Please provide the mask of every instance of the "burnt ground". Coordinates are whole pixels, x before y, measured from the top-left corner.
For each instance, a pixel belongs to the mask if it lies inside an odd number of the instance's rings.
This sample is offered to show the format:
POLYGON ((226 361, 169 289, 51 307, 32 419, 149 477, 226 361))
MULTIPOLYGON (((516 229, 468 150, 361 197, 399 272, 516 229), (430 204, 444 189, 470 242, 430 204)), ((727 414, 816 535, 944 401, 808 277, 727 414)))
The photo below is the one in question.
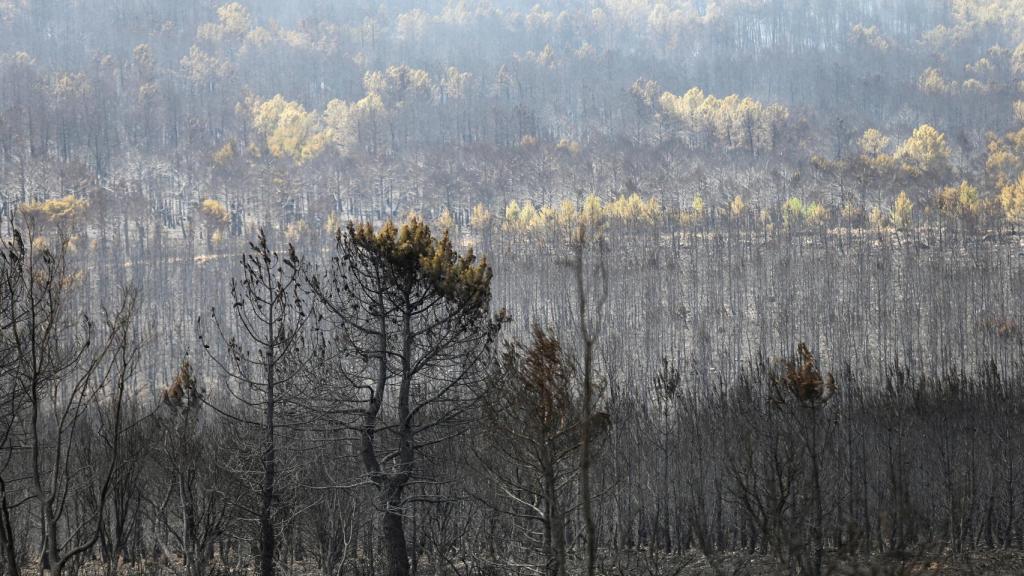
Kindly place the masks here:
MULTIPOLYGON (((879 554, 839 558, 831 557, 826 559, 823 574, 830 576, 1024 576, 1024 550, 985 550, 959 554, 935 553, 903 554, 879 554)), ((698 553, 657 557, 646 555, 635 556, 607 567, 606 573, 615 576, 787 576, 796 572, 769 556, 740 553, 725 553, 710 559, 698 553)))

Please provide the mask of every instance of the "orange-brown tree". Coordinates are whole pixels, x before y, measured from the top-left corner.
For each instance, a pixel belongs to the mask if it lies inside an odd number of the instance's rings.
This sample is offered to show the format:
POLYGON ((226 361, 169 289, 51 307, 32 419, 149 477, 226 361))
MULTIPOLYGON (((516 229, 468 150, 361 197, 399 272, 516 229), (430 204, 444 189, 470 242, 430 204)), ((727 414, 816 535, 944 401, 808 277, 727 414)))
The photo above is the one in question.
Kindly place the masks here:
POLYGON ((568 502, 573 478, 578 470, 576 459, 580 442, 580 416, 579 395, 574 389, 577 372, 574 360, 568 356, 557 339, 535 325, 529 346, 515 342, 507 343, 484 398, 483 413, 488 440, 478 457, 496 487, 495 508, 505 512, 512 518, 526 520, 525 530, 532 532, 539 523, 542 530, 540 549, 544 573, 549 576, 564 576, 567 572, 567 518, 571 508, 568 502))

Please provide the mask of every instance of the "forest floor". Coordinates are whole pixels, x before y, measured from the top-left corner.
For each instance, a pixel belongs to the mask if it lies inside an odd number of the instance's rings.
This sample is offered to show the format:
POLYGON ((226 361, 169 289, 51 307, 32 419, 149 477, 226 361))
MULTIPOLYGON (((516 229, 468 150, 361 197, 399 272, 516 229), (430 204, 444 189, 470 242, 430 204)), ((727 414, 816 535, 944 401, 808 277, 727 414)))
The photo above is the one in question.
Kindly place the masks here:
MULTIPOLYGON (((865 557, 826 557, 822 573, 826 576, 1024 576, 1024 549, 975 551, 963 554, 922 554, 915 557, 886 554, 875 554, 865 557)), ((618 560, 603 557, 597 572, 602 576, 791 576, 795 573, 770 556, 743 552, 722 553, 711 559, 696 551, 683 554, 657 555, 620 553, 618 560)), ((119 576, 180 576, 187 572, 180 562, 162 562, 121 565, 112 572, 119 576)), ((315 567, 301 563, 282 564, 276 572, 282 576, 318 576, 322 573, 315 567)), ((247 568, 227 567, 215 561, 210 565, 210 574, 218 576, 255 576, 258 572, 253 565, 247 568)), ((73 572, 81 576, 102 576, 111 574, 104 563, 90 560, 73 572)), ((367 565, 351 566, 341 574, 360 574, 375 573, 367 565)), ((38 564, 32 563, 22 567, 22 574, 39 574, 38 564)), ((437 573, 425 562, 420 564, 418 573, 428 575, 437 573)), ((477 572, 470 570, 463 573, 473 574, 477 572)), ((521 570, 509 574, 523 574, 521 570)), ((570 569, 570 574, 579 573, 570 569)))
MULTIPOLYGON (((924 554, 914 557, 883 554, 864 557, 826 558, 823 574, 833 576, 1024 576, 1024 550, 996 550, 992 551, 978 551, 962 554, 924 554)), ((668 558, 655 562, 644 560, 629 562, 632 566, 623 565, 610 572, 624 576, 648 576, 652 575, 683 576, 782 576, 792 573, 789 569, 782 566, 772 557, 745 553, 730 553, 718 556, 711 561, 702 555, 692 554, 668 558)))

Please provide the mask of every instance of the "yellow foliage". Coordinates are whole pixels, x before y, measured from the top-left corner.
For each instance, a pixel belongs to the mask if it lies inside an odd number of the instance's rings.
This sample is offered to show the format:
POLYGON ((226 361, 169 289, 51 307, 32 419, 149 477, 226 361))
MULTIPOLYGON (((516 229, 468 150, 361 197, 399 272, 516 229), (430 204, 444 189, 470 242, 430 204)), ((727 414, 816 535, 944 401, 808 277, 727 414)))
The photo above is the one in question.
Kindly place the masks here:
POLYGON ((371 92, 351 106, 349 110, 350 114, 350 122, 358 123, 374 122, 377 118, 385 113, 384 103, 378 94, 371 92))
POLYGON ((306 48, 310 47, 310 37, 305 33, 297 30, 287 29, 280 29, 278 32, 278 36, 283 43, 288 46, 294 48, 306 48))
POLYGON ((999 200, 1007 220, 1014 223, 1024 223, 1024 174, 1014 182, 1003 187, 999 196, 999 200))
POLYGON ((269 45, 273 40, 273 35, 265 28, 261 27, 257 27, 247 33, 245 37, 243 50, 246 51, 250 48, 262 48, 269 45))
POLYGON ((252 22, 248 10, 238 2, 232 2, 221 6, 217 9, 218 23, 205 23, 200 26, 197 33, 200 39, 217 42, 229 37, 240 38, 250 30, 252 22))
POLYGON ((456 67, 449 67, 446 72, 446 76, 442 82, 445 96, 451 99, 462 99, 465 95, 467 85, 472 81, 472 74, 460 72, 456 67))
POLYGON ((621 195, 604 207, 603 212, 609 218, 613 218, 621 221, 653 223, 662 216, 662 207, 655 197, 645 201, 636 192, 628 197, 621 195))
POLYGON ((444 208, 437 220, 436 224, 439 230, 449 232, 454 229, 454 219, 447 208, 444 208))
POLYGON ((537 211, 531 201, 527 200, 521 207, 519 212, 517 221, 513 225, 522 230, 528 230, 532 228, 538 216, 537 211))
POLYGON ((208 198, 203 200, 200 204, 199 209, 200 214, 209 225, 214 226, 224 225, 230 221, 230 213, 225 204, 217 200, 208 198))
POLYGON ((595 57, 597 53, 595 48, 588 42, 584 41, 582 45, 575 51, 575 55, 577 59, 581 60, 585 60, 590 59, 595 57))
POLYGON ((64 223, 74 220, 85 212, 89 205, 87 200, 77 198, 71 194, 64 197, 37 202, 30 202, 20 205, 21 212, 26 218, 37 219, 53 223, 64 223))
MULTIPOLYGON (((19 51, 14 54, 12 60, 14 64, 20 67, 28 67, 36 65, 36 59, 26 52, 22 51, 19 51)), ((6 54, 5 57, 6 60, 6 54)))
POLYGON ((506 224, 518 222, 520 209, 519 204, 514 200, 510 200, 506 206, 505 211, 505 218, 506 224))
POLYGON ((579 143, 570 139, 562 138, 557 145, 556 149, 565 151, 573 155, 577 155, 580 151, 581 147, 579 143))
POLYGON ((630 94, 646 107, 652 107, 658 102, 658 98, 673 97, 668 93, 663 93, 660 97, 658 93, 662 92, 660 85, 656 81, 647 79, 639 79, 634 82, 630 89, 630 94))
POLYGON ((19 15, 20 11, 27 8, 24 2, 21 2, 17 0, 0 0, 0 24, 8 24, 12 21, 19 15))
MULTIPOLYGON (((613 221, 620 224, 643 224, 647 225, 659 223, 664 215, 664 208, 656 198, 643 199, 640 195, 634 193, 629 196, 621 195, 614 200, 606 204, 592 194, 583 199, 583 206, 579 211, 573 202, 567 199, 562 200, 557 206, 535 205, 529 200, 520 203, 513 200, 507 204, 504 213, 504 229, 524 232, 570 228, 580 223, 590 226, 601 226, 607 221, 613 221)), ((481 219, 490 217, 484 208, 478 205, 470 222, 477 218, 478 208, 481 219)))
POLYGON ((977 188, 964 181, 959 186, 947 187, 940 190, 937 195, 937 203, 941 212, 950 217, 976 216, 981 211, 981 204, 977 188))
POLYGON ((736 195, 730 204, 730 213, 734 218, 738 218, 742 217, 746 209, 746 205, 741 195, 736 195))
POLYGON ((534 229, 547 228, 551 226, 556 220, 556 211, 552 208, 548 206, 542 206, 537 212, 537 214, 531 225, 534 229))
POLYGON ((219 7, 217 11, 218 17, 222 26, 229 32, 235 34, 239 34, 247 30, 250 25, 250 17, 247 9, 236 1, 219 7))
POLYGON ((865 131, 858 141, 858 145, 862 154, 871 158, 876 157, 885 153, 891 141, 892 140, 876 129, 872 128, 865 131))
POLYGON ((978 189, 963 180, 958 190, 958 200, 962 213, 969 214, 977 214, 981 207, 978 189))
POLYGON ((690 210, 683 210, 678 216, 681 224, 685 226, 696 224, 700 222, 704 219, 706 210, 704 201, 702 197, 698 195, 693 199, 690 210))
POLYGON ((963 92, 969 94, 973 93, 976 94, 984 94, 988 93, 990 89, 990 85, 984 83, 974 78, 971 78, 964 81, 961 86, 963 92))
POLYGON ((324 224, 324 231, 330 234, 334 234, 340 230, 341 224, 340 218, 332 211, 328 216, 324 224))
POLYGON ((295 243, 306 233, 308 228, 304 220, 300 220, 288 224, 285 231, 285 235, 289 242, 295 243))
POLYGON ((658 199, 654 197, 650 197, 643 205, 643 214, 645 219, 652 222, 659 220, 664 215, 664 208, 658 199))
POLYGON ((193 84, 201 85, 215 78, 221 78, 227 76, 230 71, 230 65, 227 61, 216 58, 210 55, 194 44, 190 49, 189 54, 181 59, 180 64, 186 75, 193 84))
POLYGON ((601 224, 603 213, 603 206, 600 198, 593 194, 589 194, 584 200, 580 216, 580 220, 586 225, 595 226, 601 224))
POLYGON ((563 200, 559 205, 555 217, 556 223, 563 227, 571 226, 576 221, 577 215, 575 205, 569 200, 563 200))
POLYGON ((1016 132, 1010 132, 1003 139, 989 133, 988 138, 986 162, 986 171, 989 177, 995 181, 997 186, 1001 188, 1009 184, 1014 177, 1024 169, 1024 129, 1016 132))
POLYGON ((254 103, 252 113, 254 127, 266 137, 267 148, 275 157, 288 157, 300 163, 313 158, 320 154, 327 143, 333 139, 333 132, 328 128, 322 128, 315 112, 307 112, 300 103, 285 100, 280 94, 269 100, 254 103))
POLYGON ((691 206, 692 212, 696 215, 702 215, 705 210, 705 204, 703 198, 697 194, 692 202, 691 206))
POLYGON ((62 73, 58 75, 53 88, 54 94, 58 99, 66 101, 73 98, 85 98, 90 96, 92 92, 92 87, 86 75, 82 73, 62 73))
POLYGON ((880 34, 876 26, 865 27, 861 24, 857 24, 852 27, 850 36, 852 40, 870 47, 882 52, 888 51, 890 45, 889 40, 880 34))
POLYGON ((945 135, 926 123, 914 130, 913 134, 899 148, 896 155, 902 162, 903 169, 914 176, 942 174, 949 169, 949 163, 950 151, 945 139, 945 135))
POLYGON ((477 203, 473 209, 470 218, 470 226, 473 230, 482 231, 489 228, 493 219, 491 212, 482 204, 477 203))
POLYGON ((878 206, 872 208, 869 215, 869 221, 873 229, 879 229, 883 228, 886 222, 885 216, 883 212, 878 206))
POLYGON ((227 142, 220 148, 214 152, 212 158, 215 163, 219 165, 223 165, 235 156, 234 140, 227 142))
POLYGON ((426 71, 409 67, 405 64, 398 66, 390 66, 384 71, 369 71, 364 74, 363 84, 367 94, 376 94, 387 108, 397 107, 413 99, 429 97, 431 93, 431 83, 429 75, 426 71))
POLYGON ((913 204, 905 192, 901 191, 896 200, 892 212, 892 218, 894 225, 898 228, 905 228, 910 225, 912 214, 913 204))
POLYGON ((822 225, 828 220, 828 211, 824 206, 816 202, 813 202, 805 208, 803 216, 805 220, 809 225, 816 226, 822 225))
POLYGON ((802 222, 812 226, 817 226, 826 223, 828 216, 828 209, 816 201, 809 204, 804 203, 801 199, 795 197, 791 197, 783 203, 781 211, 783 223, 786 227, 790 227, 802 222))
POLYGON ((982 57, 973 64, 966 65, 965 70, 976 77, 984 79, 991 78, 996 69, 988 58, 982 57))
POLYGON ((679 121, 683 131, 695 135, 713 135, 721 145, 733 148, 745 147, 751 150, 768 149, 774 145, 773 139, 779 127, 788 117, 789 111, 779 104, 766 105, 751 98, 741 98, 734 94, 721 99, 712 96, 695 87, 680 97, 665 91, 657 101, 662 111, 679 121))
POLYGON ((947 82, 942 76, 940 71, 934 68, 928 68, 919 78, 918 83, 919 89, 927 94, 938 95, 951 93, 955 91, 955 83, 947 82))
POLYGON ((886 172, 892 168, 894 164, 894 159, 886 152, 891 142, 889 138, 876 129, 871 128, 865 131, 858 141, 861 161, 870 168, 879 173, 886 172))
POLYGON ((375 254, 380 261, 389 262, 394 274, 408 275, 418 282, 426 281, 446 297, 459 300, 461 305, 485 308, 490 296, 490 282, 492 273, 485 260, 478 261, 471 250, 462 256, 455 252, 448 234, 444 233, 439 237, 434 235, 426 224, 417 216, 410 216, 399 229, 391 220, 376 230, 369 223, 350 227, 349 232, 353 244, 357 247, 375 254))
POLYGON ((784 225, 788 227, 794 225, 798 222, 804 211, 804 204, 799 198, 791 197, 786 200, 782 207, 782 216, 784 225))

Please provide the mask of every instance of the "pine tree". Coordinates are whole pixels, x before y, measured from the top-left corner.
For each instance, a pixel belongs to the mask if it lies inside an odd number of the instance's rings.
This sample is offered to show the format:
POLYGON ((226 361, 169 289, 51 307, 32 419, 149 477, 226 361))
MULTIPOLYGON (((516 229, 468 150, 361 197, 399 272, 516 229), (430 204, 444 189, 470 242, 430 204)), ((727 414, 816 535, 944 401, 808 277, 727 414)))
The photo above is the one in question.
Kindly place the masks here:
POLYGON ((323 280, 311 278, 312 288, 338 330, 338 359, 334 396, 340 405, 334 413, 359 417, 347 424, 360 433, 361 457, 369 482, 376 487, 382 512, 383 533, 389 576, 406 576, 411 572, 404 522, 407 512, 407 488, 423 475, 417 455, 461 431, 466 410, 474 402, 501 319, 489 315, 491 268, 471 252, 457 254, 446 232, 437 237, 420 218, 412 216, 400 227, 389 221, 378 229, 368 224, 350 225, 345 233, 339 233, 336 253, 323 280))

